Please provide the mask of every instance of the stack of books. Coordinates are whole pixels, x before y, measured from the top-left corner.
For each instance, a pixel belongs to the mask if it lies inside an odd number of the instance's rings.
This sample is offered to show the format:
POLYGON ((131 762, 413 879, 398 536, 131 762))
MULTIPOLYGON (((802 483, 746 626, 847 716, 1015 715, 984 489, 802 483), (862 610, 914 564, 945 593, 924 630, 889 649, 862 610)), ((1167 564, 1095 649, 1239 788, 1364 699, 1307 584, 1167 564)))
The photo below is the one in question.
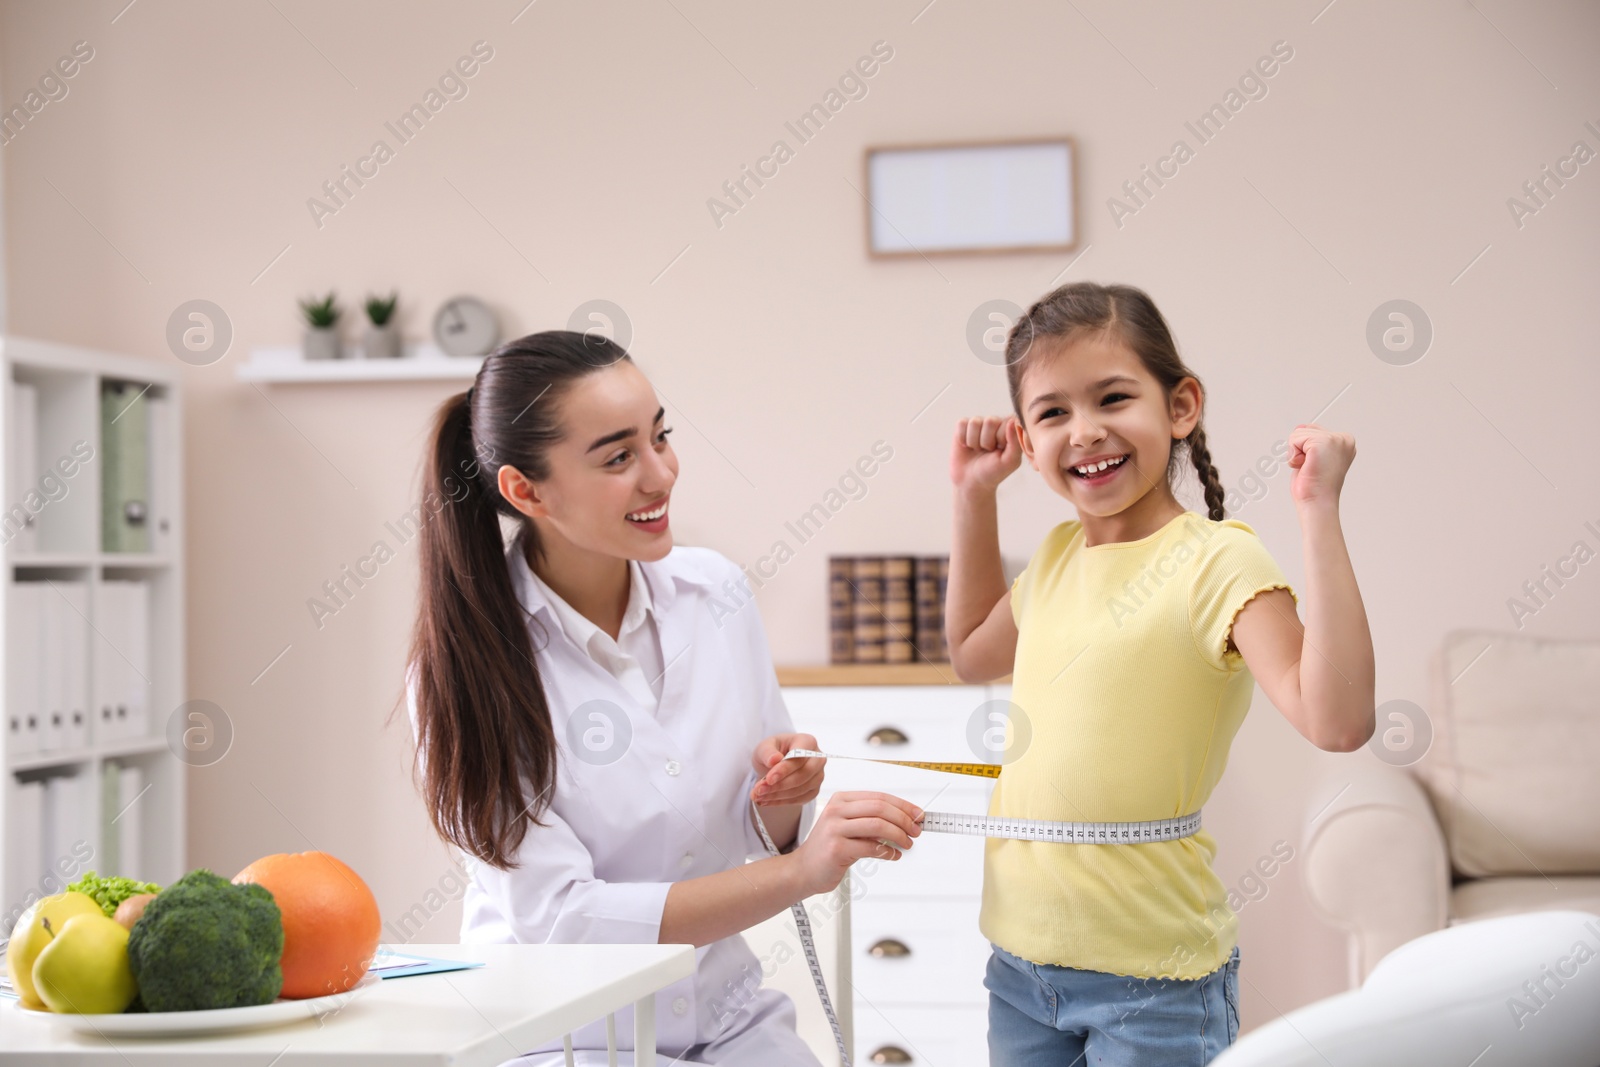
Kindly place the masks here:
POLYGON ((829 558, 830 662, 835 664, 854 663, 894 664, 949 661, 944 635, 944 604, 950 557, 946 556, 834 556, 829 558))

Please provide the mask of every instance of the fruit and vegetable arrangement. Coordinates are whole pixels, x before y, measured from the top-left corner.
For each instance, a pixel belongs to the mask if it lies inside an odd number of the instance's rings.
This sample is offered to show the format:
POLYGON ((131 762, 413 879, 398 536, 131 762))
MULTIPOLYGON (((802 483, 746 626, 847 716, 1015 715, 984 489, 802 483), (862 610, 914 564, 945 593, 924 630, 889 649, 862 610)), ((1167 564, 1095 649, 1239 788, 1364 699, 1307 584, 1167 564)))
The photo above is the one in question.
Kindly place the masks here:
POLYGON ((375 897, 354 870, 327 853, 315 851, 262 857, 228 880, 204 868, 195 868, 167 887, 88 871, 63 892, 37 900, 16 922, 6 953, 7 968, 22 1005, 32 1010, 84 1014, 191 1011, 249 1006, 335 994, 352 989, 367 972, 379 944, 381 925, 375 897))

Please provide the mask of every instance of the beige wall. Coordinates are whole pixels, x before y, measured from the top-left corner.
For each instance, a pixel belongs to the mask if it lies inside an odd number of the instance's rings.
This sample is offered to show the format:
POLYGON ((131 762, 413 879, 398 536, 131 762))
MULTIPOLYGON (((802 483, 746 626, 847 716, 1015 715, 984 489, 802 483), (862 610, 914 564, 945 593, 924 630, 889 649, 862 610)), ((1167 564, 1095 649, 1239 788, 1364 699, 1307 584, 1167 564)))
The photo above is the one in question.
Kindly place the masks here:
MULTIPOLYGON (((1505 201, 1600 125, 1594 53, 1600 14, 1587 3, 1268 4, 1184 5, 902 3, 790 5, 780 12, 708 0, 625 4, 490 5, 107 3, 0 5, 6 107, 81 39, 95 56, 8 146, 3 157, 9 331, 163 357, 166 318, 181 301, 204 297, 226 308, 237 335, 222 363, 187 370, 190 692, 225 707, 238 733, 227 760, 192 774, 189 862, 230 873, 262 853, 318 847, 342 856, 367 877, 391 921, 450 876, 408 781, 405 718, 387 730, 413 607, 416 553, 383 526, 410 507, 428 414, 453 388, 440 384, 251 387, 233 377, 250 346, 296 342, 295 297, 334 286, 351 310, 366 291, 399 287, 409 334, 425 335, 433 308, 453 293, 480 293, 502 314, 508 336, 562 325, 579 302, 606 297, 632 317, 635 354, 666 400, 682 464, 675 535, 750 565, 878 438, 895 456, 759 594, 776 660, 804 664, 825 658, 824 567, 828 553, 948 550, 947 436, 957 415, 1004 410, 1002 372, 977 360, 962 340, 971 309, 994 297, 1026 304, 1059 278, 1133 282, 1153 293, 1209 391, 1207 426, 1221 477, 1230 487, 1303 420, 1354 433, 1361 449, 1341 509, 1378 651, 1378 698, 1427 701, 1423 659, 1449 626, 1511 626, 1506 602, 1600 518, 1591 446, 1600 165, 1590 164, 1519 228, 1505 201), (869 262, 863 253, 862 148, 868 144, 1070 133, 1080 146, 1082 254, 869 262), (495 50, 468 88, 320 229, 305 202, 386 134, 384 127, 480 39, 495 50), (1279 39, 1294 58, 1137 213, 1114 223, 1106 199, 1159 157, 1279 39), (1437 334, 1425 359, 1403 368, 1380 363, 1363 340, 1368 314, 1397 296, 1422 305, 1437 334), (798 146, 784 128, 880 39, 895 54, 813 142, 798 146), (381 539, 398 555, 319 631, 306 600, 381 539), (737 214, 714 226, 705 201, 782 137, 796 154, 737 214)), ((1338 788, 1316 777, 1372 756, 1318 753, 1259 698, 1208 814, 1228 885, 1281 839, 1298 848, 1309 808, 1338 788)), ((1341 988, 1341 937, 1308 914, 1293 860, 1242 913, 1246 1026, 1341 988)), ((1028 471, 1002 492, 1006 556, 1018 563, 1069 509, 1028 471)), ((1242 511, 1302 591, 1306 570, 1285 469, 1242 511)), ((1524 625, 1544 635, 1595 634, 1600 581, 1589 566, 1524 625)), ((447 901, 418 939, 454 941, 460 905, 447 901)))

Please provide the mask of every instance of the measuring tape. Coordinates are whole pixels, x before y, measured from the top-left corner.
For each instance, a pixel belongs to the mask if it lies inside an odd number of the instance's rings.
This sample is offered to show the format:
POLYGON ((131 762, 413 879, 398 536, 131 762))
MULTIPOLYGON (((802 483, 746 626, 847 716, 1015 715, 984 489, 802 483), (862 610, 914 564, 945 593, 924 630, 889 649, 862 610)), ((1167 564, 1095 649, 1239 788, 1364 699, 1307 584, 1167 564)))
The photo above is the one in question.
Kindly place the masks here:
MULTIPOLYGON (((1136 822, 1071 822, 925 811, 920 822, 924 831, 1067 844, 1135 844, 1179 839, 1201 830, 1201 811, 1174 818, 1136 822)), ((809 917, 801 901, 790 906, 813 981, 839 1051, 842 1067, 851 1067, 851 1062, 817 956, 809 917)), ((978 777, 998 779, 1002 768, 998 764, 899 760, 838 756, 807 749, 791 749, 784 758, 850 759, 978 777)), ((756 826, 770 856, 780 855, 760 816, 759 806, 751 799, 756 826)), ((899 847, 888 841, 879 842, 899 853, 899 847)))
MULTIPOLYGON (((797 901, 789 907, 795 921, 810 972, 841 1057, 841 1067, 851 1067, 851 1061, 819 963, 808 915, 802 901, 797 901)), ((764 824, 757 805, 752 798, 751 805, 755 816, 754 820, 764 845, 771 856, 781 855, 764 824)))
MULTIPOLYGON (((1201 827, 1201 811, 1187 815, 1157 820, 1129 822, 1074 822, 939 812, 925 812, 920 824, 925 831, 962 835, 1069 844, 1133 844, 1173 840, 1195 834, 1201 827)), ((999 778, 1001 769, 999 764, 916 761, 837 756, 810 749, 791 749, 784 759, 801 758, 846 759, 902 766, 984 778, 999 778)))

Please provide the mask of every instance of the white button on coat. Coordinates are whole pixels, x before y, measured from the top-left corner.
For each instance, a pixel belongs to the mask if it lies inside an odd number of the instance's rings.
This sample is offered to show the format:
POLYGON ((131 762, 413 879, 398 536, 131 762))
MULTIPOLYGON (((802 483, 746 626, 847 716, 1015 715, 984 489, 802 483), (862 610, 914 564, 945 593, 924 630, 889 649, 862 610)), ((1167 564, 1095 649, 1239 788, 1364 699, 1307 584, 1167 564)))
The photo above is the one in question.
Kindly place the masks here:
MULTIPOLYGON (((555 607, 533 579, 518 537, 507 550, 507 564, 519 600, 528 614, 535 660, 549 704, 558 747, 558 776, 543 826, 530 826, 514 857, 520 867, 504 872, 463 854, 460 858, 470 877, 463 903, 460 943, 658 943, 666 894, 701 846, 709 845, 708 864, 719 871, 768 854, 751 820, 749 795, 757 779, 751 756, 763 737, 794 731, 777 682, 763 625, 738 566, 714 550, 676 545, 663 560, 641 563, 655 615, 662 664, 657 708, 645 710, 625 686, 564 634, 555 607), (693 755, 696 774, 680 775, 682 761, 693 755)), ((697 973, 657 993, 658 1049, 668 1057, 719 1038, 725 1042, 752 1026, 764 1032, 750 1035, 771 1067, 816 1063, 793 1029, 794 1010, 788 996, 770 989, 747 995, 749 976, 761 974, 761 963, 738 934, 697 949, 697 973)), ((575 1048, 605 1049, 604 1022, 600 1020, 573 1033, 575 1048)), ((617 1015, 618 1038, 633 1032, 631 1007, 617 1015)), ((798 836, 803 840, 815 817, 815 802, 804 807, 798 836)), ((559 1038, 531 1053, 561 1049, 559 1038)), ((415 730, 414 690, 407 690, 415 730)))

